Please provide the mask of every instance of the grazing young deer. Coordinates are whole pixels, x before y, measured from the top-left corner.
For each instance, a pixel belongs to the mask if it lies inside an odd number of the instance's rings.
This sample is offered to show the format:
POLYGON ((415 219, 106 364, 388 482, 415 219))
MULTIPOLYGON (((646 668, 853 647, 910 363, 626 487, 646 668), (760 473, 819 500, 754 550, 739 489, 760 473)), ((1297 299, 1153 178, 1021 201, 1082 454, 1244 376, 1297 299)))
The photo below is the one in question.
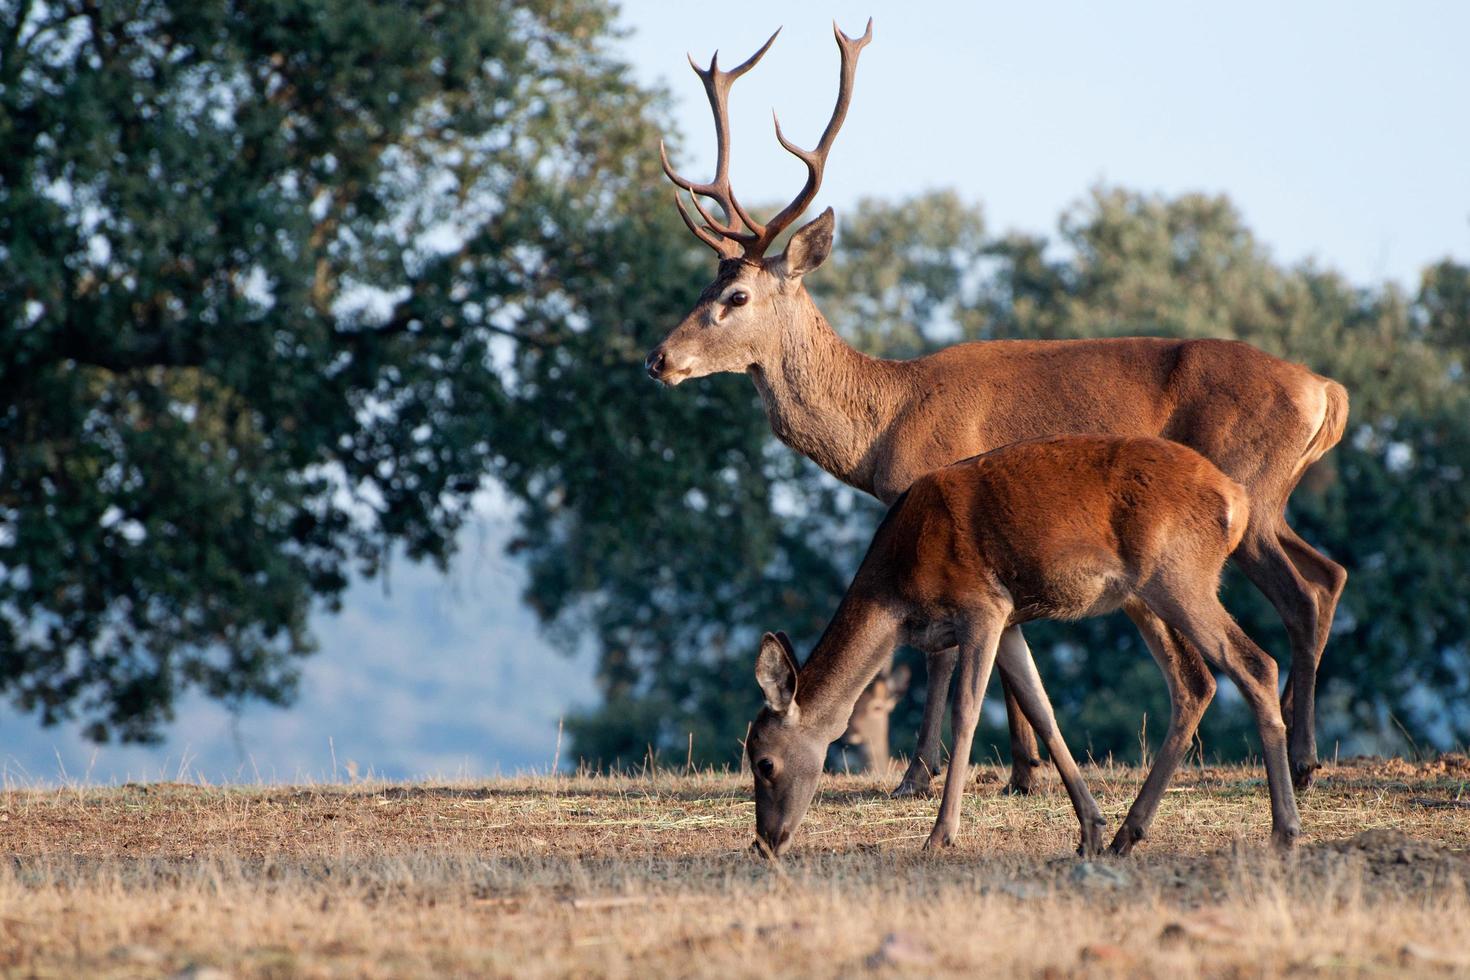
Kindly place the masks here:
MULTIPOLYGON (((719 372, 748 372, 759 392, 776 436, 838 478, 890 504, 924 472, 1002 445, 1043 436, 1096 432, 1165 438, 1193 447, 1242 486, 1251 502, 1250 518, 1232 558, 1275 607, 1286 625, 1293 663, 1281 705, 1289 725, 1293 780, 1307 787, 1318 764, 1314 734, 1314 680, 1347 572, 1301 539, 1284 520, 1285 503, 1306 469, 1340 441, 1347 419, 1348 393, 1329 379, 1239 342, 1135 337, 1097 340, 972 342, 908 361, 873 359, 848 346, 824 319, 802 283, 830 254, 835 223, 830 208, 792 235, 783 253, 769 259, 764 252, 814 201, 832 144, 850 105, 858 55, 871 38, 871 23, 861 39, 835 32, 842 55, 837 106, 815 149, 803 150, 777 130, 778 141, 807 165, 808 178, 797 198, 762 225, 739 204, 729 182, 731 136, 727 108, 730 86, 766 53, 775 35, 749 60, 728 71, 698 68, 714 114, 718 146, 715 179, 703 185, 677 175, 663 154, 665 172, 691 200, 701 221, 691 218, 677 189, 674 198, 689 229, 720 255, 718 273, 686 318, 646 358, 649 376, 668 385, 719 372), (719 204, 724 220, 707 213, 700 196, 719 204)), ((941 759, 940 725, 955 652, 941 651, 929 657, 929 692, 915 758, 898 789, 899 794, 926 792, 941 759)), ((1012 696, 1002 660, 1013 755, 1012 789, 1027 791, 1037 759, 1035 739, 1012 696)), ((1128 609, 1161 664, 1188 657, 1180 638, 1143 606, 1128 609)))
POLYGON ((876 773, 887 773, 892 765, 889 747, 890 715, 907 692, 911 679, 911 669, 903 663, 882 671, 863 691, 854 705, 845 730, 837 741, 842 750, 837 771, 849 770, 876 773), (861 754, 861 765, 854 769, 849 765, 852 748, 861 754))
MULTIPOLYGON (((777 856, 788 846, 813 797, 827 746, 840 734, 858 696, 900 641, 928 651, 958 646, 958 676, 952 712, 954 747, 938 817, 926 847, 948 845, 955 839, 975 728, 993 662, 1005 664, 1014 696, 1051 753, 1082 826, 1081 853, 1097 851, 1102 817, 1060 735, 1028 650, 1011 627, 1038 618, 1077 619, 1124 608, 1146 611, 1236 682, 1256 719, 1268 776, 1274 844, 1291 849, 1300 829, 1286 753, 1286 730, 1277 704, 1277 664, 1242 632, 1216 597, 1222 567, 1250 524, 1250 506, 1245 490, 1193 450, 1163 439, 1073 436, 1017 443, 921 476, 886 515, 834 617, 805 664, 799 667, 785 634, 764 635, 755 672, 767 702, 749 730, 746 747, 755 780, 757 834, 764 846, 777 856)), ((1161 753, 1131 810, 1151 815, 1179 759, 1161 753)), ((1203 693, 1210 674, 1192 655, 1178 662, 1160 660, 1171 688, 1203 693)), ((1179 733, 1187 746, 1200 717, 1194 712, 1179 733)))

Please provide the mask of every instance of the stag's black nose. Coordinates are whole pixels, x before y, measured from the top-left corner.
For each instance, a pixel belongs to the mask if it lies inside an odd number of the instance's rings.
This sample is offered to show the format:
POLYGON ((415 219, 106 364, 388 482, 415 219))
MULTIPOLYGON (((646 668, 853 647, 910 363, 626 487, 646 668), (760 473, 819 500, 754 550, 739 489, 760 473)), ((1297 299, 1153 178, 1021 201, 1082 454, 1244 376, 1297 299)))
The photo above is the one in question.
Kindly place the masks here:
POLYGON ((645 362, 645 368, 651 379, 658 380, 663 372, 666 364, 666 355, 662 347, 658 347, 649 353, 645 362))

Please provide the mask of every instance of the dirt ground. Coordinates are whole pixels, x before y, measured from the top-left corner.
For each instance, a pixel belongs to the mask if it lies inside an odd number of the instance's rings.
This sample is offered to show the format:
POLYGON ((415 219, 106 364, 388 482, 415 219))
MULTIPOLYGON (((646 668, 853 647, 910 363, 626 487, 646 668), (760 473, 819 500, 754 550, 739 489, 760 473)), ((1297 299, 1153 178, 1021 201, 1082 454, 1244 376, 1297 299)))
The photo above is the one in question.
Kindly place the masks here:
MULTIPOLYGON (((1470 975, 1470 759, 1451 754, 1431 762, 1351 760, 1325 768, 1316 787, 1300 797, 1304 835, 1298 855, 1283 862, 1267 850, 1268 809, 1262 771, 1249 767, 1192 768, 1180 773, 1148 838, 1131 859, 1084 862, 1073 854, 1077 831, 1067 798, 1053 778, 1032 797, 1001 796, 1002 771, 983 768, 967 802, 959 846, 937 856, 920 853, 938 802, 886 798, 891 778, 833 777, 825 781, 792 854, 777 868, 748 856, 754 812, 746 777, 722 774, 507 779, 480 783, 213 787, 177 783, 0 791, 0 976, 726 976, 995 973, 1046 976, 1470 975)), ((1086 772, 1114 827, 1142 778, 1134 768, 1101 766, 1086 772)))

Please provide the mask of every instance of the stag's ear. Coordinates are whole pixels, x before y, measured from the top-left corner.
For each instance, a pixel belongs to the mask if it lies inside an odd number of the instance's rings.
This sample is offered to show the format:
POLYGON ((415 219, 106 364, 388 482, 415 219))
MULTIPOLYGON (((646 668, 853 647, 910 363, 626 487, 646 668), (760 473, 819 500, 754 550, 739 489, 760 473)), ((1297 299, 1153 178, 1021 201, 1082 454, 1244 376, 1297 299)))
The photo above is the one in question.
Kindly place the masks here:
POLYGON ((793 234, 780 260, 781 272, 786 278, 799 279, 817 268, 826 260, 832 249, 835 220, 833 210, 829 207, 816 218, 793 234))
POLYGON ((911 680, 911 669, 905 664, 900 664, 891 671, 888 681, 891 696, 896 701, 902 699, 909 687, 911 680))
POLYGON ((777 714, 795 716, 795 697, 797 685, 797 667, 789 639, 783 631, 777 634, 765 633, 762 639, 756 665, 756 678, 765 696, 767 704, 777 714))

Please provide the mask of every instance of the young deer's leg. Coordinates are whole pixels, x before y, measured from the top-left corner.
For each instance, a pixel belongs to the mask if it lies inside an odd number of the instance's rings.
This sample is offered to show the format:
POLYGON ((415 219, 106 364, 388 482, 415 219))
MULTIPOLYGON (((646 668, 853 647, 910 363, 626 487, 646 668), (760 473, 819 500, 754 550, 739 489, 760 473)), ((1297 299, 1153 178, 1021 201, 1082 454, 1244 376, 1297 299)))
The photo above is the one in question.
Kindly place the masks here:
POLYGON ((1101 849, 1101 832, 1106 822, 1056 724, 1052 707, 1044 689, 1029 648, 1019 630, 1011 627, 1003 633, 998 647, 997 662, 1002 680, 1013 695, 1018 708, 1024 712, 1030 726, 1044 742, 1072 802, 1080 824, 1081 834, 1078 853, 1084 856, 1096 855, 1101 849))
POLYGON ((998 641, 1003 628, 1003 617, 989 615, 989 622, 977 621, 968 625, 959 647, 958 662, 959 674, 952 705, 953 748, 937 821, 924 848, 929 849, 952 844, 957 836, 962 802, 968 779, 971 748, 983 698, 996 655, 998 641))
MULTIPOLYGON (((1002 668, 1000 682, 1004 698, 1009 731, 1012 766, 1011 778, 1006 788, 1007 792, 1024 795, 1029 794, 1033 789, 1036 770, 1041 766, 1037 744, 1038 732, 1034 729, 1035 721, 1028 721, 1030 715, 1019 702, 1006 673, 1002 668)), ((1014 634, 1015 640, 1022 648, 1026 646, 1019 627, 1014 626, 1007 629, 1006 636, 1014 634)), ((1028 648, 1025 655, 1030 661, 1030 653, 1028 648)))
POLYGON ((1144 838, 1167 786, 1187 751, 1201 718, 1215 691, 1215 682, 1200 654, 1141 603, 1131 600, 1123 609, 1138 627, 1150 651, 1164 675, 1171 700, 1171 715, 1166 735, 1144 783, 1108 849, 1116 855, 1127 855, 1136 843, 1144 838))
POLYGON ((1291 850, 1301 831, 1287 756, 1285 726, 1281 718, 1277 692, 1278 674, 1276 663, 1245 634, 1225 610, 1212 590, 1190 595, 1159 588, 1144 596, 1149 608, 1233 680, 1256 718, 1271 799, 1273 843, 1281 850, 1291 850))
POLYGON ((1243 541, 1232 556, 1241 569, 1278 611, 1286 628, 1291 648, 1291 669, 1286 700, 1291 709, 1290 752, 1293 782, 1299 788, 1309 787, 1318 764, 1315 743, 1314 699, 1319 636, 1324 635, 1320 622, 1317 590, 1298 569, 1279 535, 1284 523, 1278 516, 1269 523, 1253 521, 1243 541))
POLYGON ((926 698, 916 751, 899 785, 892 793, 892 797, 929 796, 932 791, 932 780, 942 766, 942 719, 958 653, 956 647, 928 654, 926 658, 926 698))

